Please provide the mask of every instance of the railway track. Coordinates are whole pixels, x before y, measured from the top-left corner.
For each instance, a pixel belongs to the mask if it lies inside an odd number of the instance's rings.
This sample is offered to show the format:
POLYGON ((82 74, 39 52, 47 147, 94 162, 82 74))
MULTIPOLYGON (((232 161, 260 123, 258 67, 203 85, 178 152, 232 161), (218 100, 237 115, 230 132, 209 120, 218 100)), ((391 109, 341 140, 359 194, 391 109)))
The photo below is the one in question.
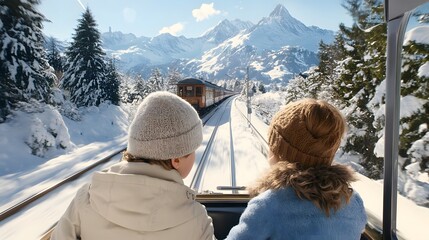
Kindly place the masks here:
POLYGON ((29 197, 15 205, 5 210, 0 213, 0 221, 2 221, 13 215, 17 213, 32 203, 41 198, 45 196, 49 193, 70 182, 77 179, 86 173, 103 164, 108 162, 117 155, 124 151, 124 148, 120 148, 109 155, 88 166, 81 170, 71 175, 51 186, 44 189, 29 197))
MULTIPOLYGON (((239 186, 238 182, 236 156, 235 139, 240 133, 234 132, 233 121, 231 118, 232 107, 236 108, 240 115, 249 125, 252 133, 259 141, 255 144, 260 152, 266 157, 268 152, 268 149, 266 141, 262 134, 250 122, 246 117, 239 109, 236 105, 236 98, 231 98, 226 101, 224 105, 219 106, 215 121, 211 121, 210 125, 213 125, 213 129, 209 137, 205 136, 207 143, 199 161, 197 163, 197 167, 190 183, 190 187, 200 193, 205 193, 218 192, 215 190, 226 191, 224 190, 232 191, 233 194, 237 194, 239 190, 244 190, 246 187, 239 186), (212 186, 217 183, 222 185, 217 185, 214 187, 212 186), (232 103, 234 100, 234 106, 232 103)), ((255 149, 249 149, 251 152, 255 149)))
POLYGON ((202 180, 207 167, 210 160, 209 159, 210 152, 212 148, 212 145, 214 142, 219 125, 219 123, 226 111, 218 109, 224 104, 228 104, 231 100, 229 97, 228 99, 226 99, 224 103, 210 113, 211 114, 207 119, 203 121, 204 125, 213 117, 217 110, 218 111, 223 111, 220 116, 217 120, 213 131, 202 155, 201 159, 198 164, 194 175, 189 186, 193 189, 198 190, 196 191, 201 191, 201 182, 202 180))

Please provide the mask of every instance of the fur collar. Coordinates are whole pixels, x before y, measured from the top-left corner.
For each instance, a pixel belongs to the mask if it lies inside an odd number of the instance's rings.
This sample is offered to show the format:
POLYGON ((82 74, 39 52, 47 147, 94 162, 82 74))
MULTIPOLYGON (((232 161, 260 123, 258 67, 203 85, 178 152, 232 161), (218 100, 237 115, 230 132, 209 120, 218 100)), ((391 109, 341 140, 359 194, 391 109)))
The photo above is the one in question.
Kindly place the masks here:
POLYGON ((350 186, 350 182, 357 180, 353 175, 353 171, 347 167, 339 164, 327 166, 321 166, 304 169, 300 168, 299 164, 280 161, 271 167, 268 173, 264 175, 260 179, 255 185, 248 188, 250 196, 256 196, 265 191, 271 189, 275 190, 277 189, 289 187, 293 188, 298 197, 302 199, 306 199, 311 201, 329 216, 332 209, 336 212, 344 203, 348 203, 353 192, 350 186))

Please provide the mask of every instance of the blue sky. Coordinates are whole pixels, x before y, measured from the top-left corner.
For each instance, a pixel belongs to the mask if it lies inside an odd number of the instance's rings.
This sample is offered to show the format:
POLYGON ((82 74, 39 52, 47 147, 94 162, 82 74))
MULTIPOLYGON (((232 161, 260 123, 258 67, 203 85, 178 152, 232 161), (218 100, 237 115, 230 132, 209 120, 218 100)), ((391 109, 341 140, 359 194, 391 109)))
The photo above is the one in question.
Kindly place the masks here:
POLYGON ((225 18, 231 20, 236 19, 247 20, 256 23, 264 17, 268 16, 277 4, 283 4, 289 11, 291 15, 307 25, 313 25, 332 30, 337 30, 339 23, 344 22, 347 26, 351 25, 352 19, 341 5, 342 0, 231 0, 209 1, 183 0, 64 0, 42 0, 38 10, 51 21, 44 24, 44 33, 49 36, 53 36, 61 40, 70 40, 85 7, 89 7, 95 18, 100 32, 107 32, 111 26, 112 31, 120 31, 124 33, 132 33, 138 36, 154 37, 165 31, 177 36, 196 37, 201 35, 208 29, 212 27, 225 18))

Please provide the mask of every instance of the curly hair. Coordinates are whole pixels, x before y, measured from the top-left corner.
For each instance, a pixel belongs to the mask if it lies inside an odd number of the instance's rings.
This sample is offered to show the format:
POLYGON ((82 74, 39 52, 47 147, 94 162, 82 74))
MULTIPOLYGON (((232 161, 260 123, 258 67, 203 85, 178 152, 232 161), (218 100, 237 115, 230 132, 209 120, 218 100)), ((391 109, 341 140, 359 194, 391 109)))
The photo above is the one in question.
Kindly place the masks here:
POLYGON ((300 168, 299 163, 289 163, 281 160, 271 167, 271 170, 260 178, 256 185, 248 188, 249 193, 252 197, 256 196, 265 191, 271 189, 275 190, 285 187, 291 187, 295 192, 299 198, 308 200, 312 202, 319 208, 329 217, 332 209, 336 211, 341 208, 343 204, 348 204, 354 190, 350 186, 350 182, 355 181, 356 179, 352 170, 343 165, 320 166, 308 168, 300 168))

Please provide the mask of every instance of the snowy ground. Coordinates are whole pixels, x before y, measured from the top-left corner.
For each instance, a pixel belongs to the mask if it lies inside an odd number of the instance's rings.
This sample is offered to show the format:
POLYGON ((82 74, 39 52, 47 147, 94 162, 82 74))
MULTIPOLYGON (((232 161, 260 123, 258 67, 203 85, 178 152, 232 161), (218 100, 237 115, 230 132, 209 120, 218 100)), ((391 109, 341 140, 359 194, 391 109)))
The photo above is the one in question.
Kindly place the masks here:
MULTIPOLYGON (((55 156, 51 159, 36 157, 30 154, 31 150, 24 142, 28 135, 29 128, 36 121, 42 122, 37 129, 32 131, 46 137, 46 132, 53 132, 48 127, 51 119, 62 120, 51 116, 57 116, 51 108, 47 110, 48 117, 42 113, 30 114, 21 112, 16 114, 17 121, 13 121, 0 125, 0 150, 0 162, 8 162, 8 169, 1 168, 0 181, 3 190, 0 194, 0 212, 8 207, 69 174, 73 170, 77 169, 106 155, 110 152, 126 145, 126 132, 129 120, 128 109, 111 106, 103 106, 98 109, 86 109, 81 122, 65 120, 66 130, 56 136, 69 136, 69 143, 70 149, 58 149, 53 147, 45 152, 46 156, 55 156)), ((49 200, 45 201, 36 208, 31 207, 27 208, 18 215, 0 222, 0 236, 4 239, 36 239, 58 219, 79 187, 89 181, 90 173, 86 177, 70 184, 66 187, 50 194, 49 200), (24 225, 26 230, 21 231, 24 225)), ((246 120, 239 114, 238 109, 246 114, 246 107, 243 101, 232 102, 230 106, 222 106, 229 111, 229 116, 224 115, 220 120, 222 124, 219 128, 219 138, 226 135, 229 139, 230 125, 234 131, 233 136, 233 143, 238 176, 237 185, 247 185, 261 173, 268 166, 263 155, 258 151, 249 151, 255 148, 256 138, 247 126, 246 120)), ((406 198, 399 196, 398 201, 398 216, 397 225, 399 234, 407 239, 425 239, 426 224, 429 220, 429 209, 418 206, 406 198)), ((359 174, 359 181, 352 185, 362 196, 369 216, 381 224, 383 186, 381 182, 373 181, 359 174)), ((266 95, 256 96, 253 101, 266 112, 253 111, 251 121, 265 137, 268 126, 263 122, 281 106, 282 95, 274 92, 266 95)), ((207 190, 216 191, 216 186, 221 185, 218 174, 207 175, 203 188, 207 190)), ((213 127, 213 123, 208 123, 204 130, 203 146, 207 142, 213 127)), ((214 155, 211 169, 224 169, 223 164, 214 155)), ((339 161, 353 166, 358 167, 353 158, 344 156, 339 161)), ((216 151, 218 156, 225 151, 219 146, 216 151)), ((204 146, 197 150, 197 157, 201 156, 204 146)), ((231 143, 223 139, 225 145, 230 147, 231 143)), ((51 139, 54 147, 58 139, 51 139)), ((190 179, 186 178, 185 183, 189 184, 190 179)), ((56 129, 65 129, 60 127, 50 127, 56 129)), ((194 168, 189 176, 193 175, 194 168)))

